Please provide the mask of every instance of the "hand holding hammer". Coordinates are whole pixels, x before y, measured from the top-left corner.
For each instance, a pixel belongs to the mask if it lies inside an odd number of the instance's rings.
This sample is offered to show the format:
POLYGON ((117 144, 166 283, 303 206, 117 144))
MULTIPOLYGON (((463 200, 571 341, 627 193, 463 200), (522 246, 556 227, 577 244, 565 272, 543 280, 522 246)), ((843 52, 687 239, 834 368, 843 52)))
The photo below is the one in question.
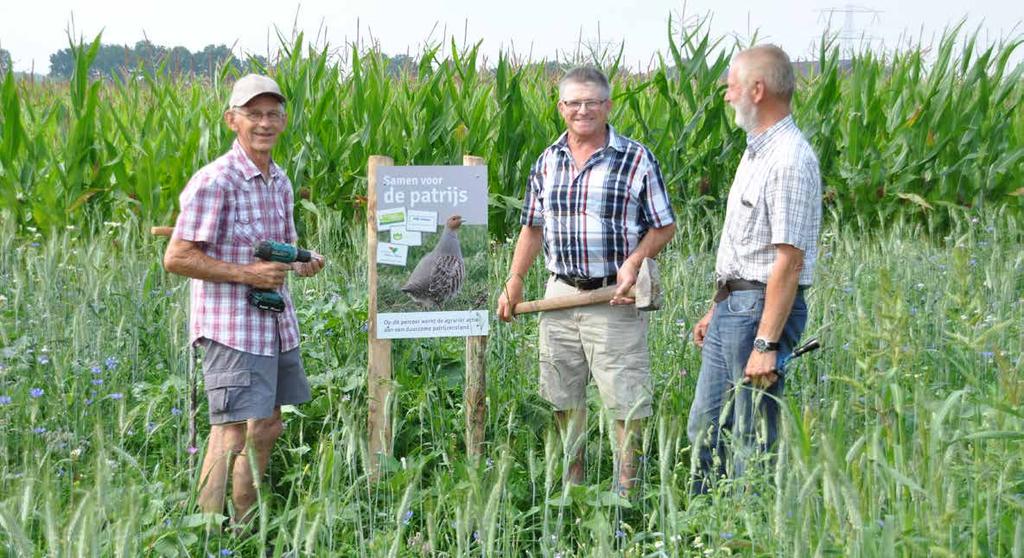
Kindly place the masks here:
POLYGON ((511 306, 513 315, 570 308, 605 303, 618 304, 635 304, 638 310, 651 311, 660 308, 663 298, 657 265, 654 260, 646 257, 637 272, 633 272, 631 267, 624 267, 620 272, 618 278, 619 283, 598 289, 562 296, 525 302, 520 302, 521 292, 521 283, 511 290, 517 292, 502 293, 499 303, 499 316, 505 319, 501 311, 511 306), (630 284, 635 276, 635 284, 630 284))

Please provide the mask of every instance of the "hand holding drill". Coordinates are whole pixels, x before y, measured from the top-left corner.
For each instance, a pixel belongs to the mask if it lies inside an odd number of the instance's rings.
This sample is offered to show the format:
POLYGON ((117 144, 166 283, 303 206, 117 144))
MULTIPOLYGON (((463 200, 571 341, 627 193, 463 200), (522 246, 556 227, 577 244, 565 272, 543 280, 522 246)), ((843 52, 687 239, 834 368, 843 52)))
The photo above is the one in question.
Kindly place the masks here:
POLYGON ((322 256, 287 244, 270 241, 263 241, 254 249, 254 256, 259 260, 249 266, 253 274, 253 280, 249 282, 255 287, 248 295, 249 302, 260 309, 276 312, 283 312, 285 308, 284 298, 274 290, 282 285, 289 269, 294 269, 300 276, 313 276, 322 269, 324 261, 322 256), (300 263, 294 267, 289 264, 300 263))

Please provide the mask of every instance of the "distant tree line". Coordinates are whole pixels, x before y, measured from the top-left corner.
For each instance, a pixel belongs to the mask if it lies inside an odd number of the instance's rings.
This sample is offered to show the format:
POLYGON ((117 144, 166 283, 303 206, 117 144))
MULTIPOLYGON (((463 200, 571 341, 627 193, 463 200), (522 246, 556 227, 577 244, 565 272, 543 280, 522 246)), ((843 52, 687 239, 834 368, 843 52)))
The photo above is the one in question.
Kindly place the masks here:
MULTIPOLYGON (((253 64, 266 67, 266 58, 259 56, 252 56, 248 63, 236 59, 226 45, 208 45, 202 50, 193 52, 182 46, 178 46, 170 48, 153 44, 147 40, 136 42, 134 47, 102 44, 90 69, 94 74, 112 77, 139 71, 150 73, 163 64, 168 74, 178 76, 213 75, 223 63, 231 63, 241 70, 253 64)), ((75 68, 74 54, 70 48, 63 48, 50 56, 50 76, 57 78, 70 78, 75 68)), ((4 62, 0 55, 0 65, 4 62)))
POLYGON ((4 49, 0 48, 0 76, 4 75, 12 66, 12 60, 10 52, 4 49))

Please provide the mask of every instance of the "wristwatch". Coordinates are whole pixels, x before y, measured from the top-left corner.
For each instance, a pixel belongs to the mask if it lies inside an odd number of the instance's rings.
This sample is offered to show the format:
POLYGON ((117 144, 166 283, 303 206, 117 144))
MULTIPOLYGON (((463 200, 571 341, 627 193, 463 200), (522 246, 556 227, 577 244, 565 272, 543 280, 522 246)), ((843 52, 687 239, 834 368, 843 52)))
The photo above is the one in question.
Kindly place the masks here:
POLYGON ((773 352, 778 350, 781 345, 777 342, 771 342, 764 338, 755 338, 753 345, 753 349, 761 353, 773 352))

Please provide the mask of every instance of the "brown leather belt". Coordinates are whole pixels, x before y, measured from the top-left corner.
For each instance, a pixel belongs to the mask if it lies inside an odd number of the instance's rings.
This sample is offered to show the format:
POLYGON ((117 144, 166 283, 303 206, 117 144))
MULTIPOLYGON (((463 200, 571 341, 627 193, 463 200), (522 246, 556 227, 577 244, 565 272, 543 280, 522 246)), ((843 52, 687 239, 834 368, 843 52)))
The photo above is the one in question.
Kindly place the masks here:
POLYGON ((595 278, 555 274, 555 279, 580 290, 594 290, 606 286, 615 284, 617 281, 617 276, 613 275, 595 278))
MULTIPOLYGON (((742 279, 731 279, 723 282, 719 280, 714 299, 716 303, 725 300, 731 292, 739 291, 760 290, 762 291, 766 289, 766 284, 762 282, 742 279)), ((806 285, 798 285, 798 293, 803 293, 806 289, 806 285)))
POLYGON ((732 279, 724 281, 719 281, 717 287, 716 293, 714 298, 715 302, 720 302, 728 298, 730 293, 736 291, 759 290, 765 290, 766 284, 759 281, 753 281, 742 279, 732 279))

